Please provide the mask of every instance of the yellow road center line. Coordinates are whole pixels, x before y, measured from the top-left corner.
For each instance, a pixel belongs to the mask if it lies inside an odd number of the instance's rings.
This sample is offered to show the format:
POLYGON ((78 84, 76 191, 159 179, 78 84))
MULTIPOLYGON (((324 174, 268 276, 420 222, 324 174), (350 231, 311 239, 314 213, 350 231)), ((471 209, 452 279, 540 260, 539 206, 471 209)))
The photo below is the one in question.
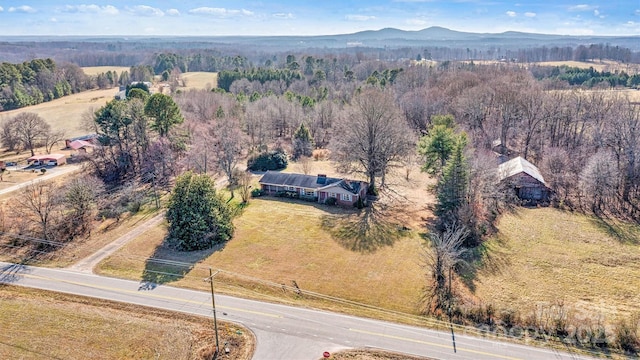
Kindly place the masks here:
MULTIPOLYGON (((349 330, 354 332, 383 337, 392 339, 399 340, 427 345, 436 347, 445 348, 450 350, 454 350, 453 346, 424 341, 420 340, 391 335, 350 328, 349 330)), ((488 352, 480 351, 458 347, 455 348, 456 351, 465 352, 481 355, 489 356, 493 358, 498 358, 510 360, 522 360, 522 359, 490 353, 488 352)))
MULTIPOLYGON (((154 298, 170 300, 201 305, 205 303, 196 301, 161 295, 154 294, 147 291, 135 291, 109 287, 79 282, 68 280, 58 279, 27 274, 16 274, 16 275, 28 278, 55 281, 98 289, 112 291, 120 293, 127 293, 151 297, 154 298)), ((282 318, 282 316, 274 314, 248 310, 225 306, 216 306, 216 308, 225 309, 275 318, 282 318)))

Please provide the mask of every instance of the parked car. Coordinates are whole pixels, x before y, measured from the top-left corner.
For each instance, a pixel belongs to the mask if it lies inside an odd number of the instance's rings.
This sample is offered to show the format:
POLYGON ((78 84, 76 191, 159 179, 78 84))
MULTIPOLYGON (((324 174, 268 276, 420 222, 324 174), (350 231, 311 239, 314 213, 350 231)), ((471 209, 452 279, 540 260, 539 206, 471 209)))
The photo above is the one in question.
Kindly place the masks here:
POLYGON ((6 162, 5 165, 8 166, 17 166, 17 162, 6 162))

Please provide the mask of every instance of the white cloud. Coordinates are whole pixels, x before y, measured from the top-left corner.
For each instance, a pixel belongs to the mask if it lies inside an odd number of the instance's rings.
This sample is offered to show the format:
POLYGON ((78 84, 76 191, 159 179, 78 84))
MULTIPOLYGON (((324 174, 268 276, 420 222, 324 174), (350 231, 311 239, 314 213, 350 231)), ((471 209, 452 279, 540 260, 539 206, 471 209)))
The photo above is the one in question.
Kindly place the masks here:
POLYGON ((375 16, 359 15, 346 15, 345 18, 346 20, 353 21, 364 21, 375 20, 376 18, 375 16))
POLYGON ((636 15, 640 16, 640 9, 636 10, 635 9, 635 13, 634 11, 635 15, 636 15))
POLYGON ((11 7, 7 10, 10 12, 30 13, 34 13, 37 11, 32 7, 27 5, 24 5, 16 7, 11 7))
POLYGON ((117 15, 120 11, 115 7, 111 5, 100 6, 93 4, 81 4, 79 5, 67 5, 61 10, 65 12, 76 13, 95 13, 111 15, 117 15))
POLYGON ((524 16, 527 17, 531 18, 536 17, 537 14, 533 12, 526 12, 525 11, 524 16))
POLYGON ((272 16, 279 19, 293 19, 294 17, 295 16, 291 13, 273 13, 272 16))
POLYGON ((580 5, 571 6, 567 9, 570 11, 575 12, 581 12, 588 11, 592 10, 597 9, 597 6, 593 6, 584 4, 580 4, 580 5))
POLYGON ((131 7, 127 7, 127 11, 128 10, 135 15, 140 16, 153 17, 157 17, 164 16, 164 12, 160 9, 145 5, 139 5, 131 7))
POLYGON ((178 9, 172 8, 173 9, 169 9, 164 13, 169 16, 180 16, 180 13, 178 9))
POLYGON ((238 16, 236 15, 251 16, 255 14, 249 10, 241 9, 242 10, 234 9, 218 8, 206 7, 198 7, 200 8, 195 8, 188 11, 190 14, 199 15, 206 15, 219 17, 238 16))
POLYGON ((417 26, 424 26, 428 24, 428 23, 426 20, 413 18, 414 19, 410 19, 406 20, 406 22, 408 25, 417 26))
POLYGON ((516 17, 517 15, 517 13, 513 11, 507 11, 506 14, 507 16, 512 17, 516 17))
POLYGON ((53 17, 51 19, 50 17, 50 22, 54 22, 54 23, 58 21, 57 18, 53 17))
POLYGON ((0 12, 4 11, 3 7, 1 5, 0 8, 0 12))

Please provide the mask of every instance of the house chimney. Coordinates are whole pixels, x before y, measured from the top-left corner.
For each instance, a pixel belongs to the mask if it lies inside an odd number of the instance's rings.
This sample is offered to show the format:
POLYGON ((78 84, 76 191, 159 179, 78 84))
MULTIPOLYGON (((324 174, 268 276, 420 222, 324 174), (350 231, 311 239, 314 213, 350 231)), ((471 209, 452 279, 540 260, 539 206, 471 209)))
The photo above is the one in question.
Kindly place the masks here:
POLYGON ((317 176, 320 178, 326 178, 326 174, 318 174, 317 176))

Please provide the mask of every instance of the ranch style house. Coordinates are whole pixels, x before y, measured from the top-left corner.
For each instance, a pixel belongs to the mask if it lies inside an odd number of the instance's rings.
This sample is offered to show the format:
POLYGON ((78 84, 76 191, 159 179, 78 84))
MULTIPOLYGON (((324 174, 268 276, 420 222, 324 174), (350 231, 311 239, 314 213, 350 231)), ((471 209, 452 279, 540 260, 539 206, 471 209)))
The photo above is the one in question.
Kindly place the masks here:
POLYGON ((286 195, 303 199, 316 201, 319 203, 326 203, 329 198, 335 198, 336 204, 344 206, 352 206, 357 203, 359 199, 366 202, 366 191, 369 183, 361 181, 328 177, 322 174, 316 176, 291 173, 284 173, 271 171, 267 171, 259 181, 262 191, 269 195, 286 195))

